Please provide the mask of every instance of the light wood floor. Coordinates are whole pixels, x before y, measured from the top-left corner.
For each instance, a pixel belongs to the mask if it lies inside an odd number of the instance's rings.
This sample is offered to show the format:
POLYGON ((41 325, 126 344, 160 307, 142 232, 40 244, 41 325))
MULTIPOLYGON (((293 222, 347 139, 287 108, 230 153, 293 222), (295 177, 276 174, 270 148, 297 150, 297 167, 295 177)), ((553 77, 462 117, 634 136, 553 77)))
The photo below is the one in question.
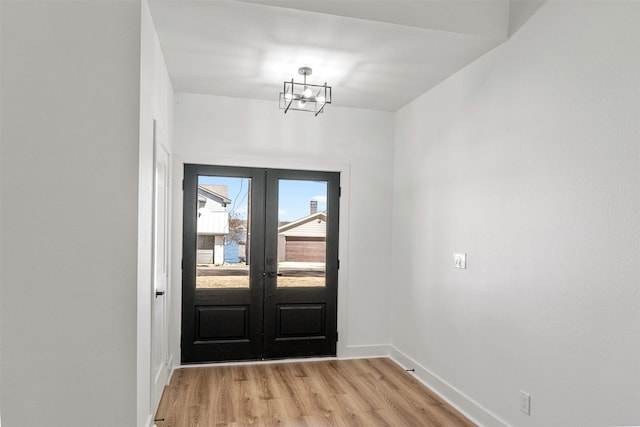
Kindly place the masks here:
POLYGON ((206 367, 180 369, 175 372, 163 395, 156 417, 157 427, 267 426, 413 426, 475 426, 471 422, 388 358, 354 360, 206 367))

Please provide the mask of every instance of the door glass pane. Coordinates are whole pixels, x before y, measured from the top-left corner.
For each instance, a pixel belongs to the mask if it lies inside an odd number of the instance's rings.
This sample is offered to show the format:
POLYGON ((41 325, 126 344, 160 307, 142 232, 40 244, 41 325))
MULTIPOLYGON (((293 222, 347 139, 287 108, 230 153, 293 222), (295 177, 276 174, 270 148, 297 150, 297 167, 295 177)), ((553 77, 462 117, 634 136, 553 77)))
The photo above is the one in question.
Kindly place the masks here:
POLYGON ((246 178, 211 176, 198 176, 197 225, 196 288, 248 288, 249 284, 250 222, 249 223, 251 205, 250 194, 251 178, 246 178))
POLYGON ((325 286, 326 235, 327 213, 327 181, 309 181, 280 179, 278 197, 278 243, 277 248, 278 270, 277 287, 302 287, 325 286))

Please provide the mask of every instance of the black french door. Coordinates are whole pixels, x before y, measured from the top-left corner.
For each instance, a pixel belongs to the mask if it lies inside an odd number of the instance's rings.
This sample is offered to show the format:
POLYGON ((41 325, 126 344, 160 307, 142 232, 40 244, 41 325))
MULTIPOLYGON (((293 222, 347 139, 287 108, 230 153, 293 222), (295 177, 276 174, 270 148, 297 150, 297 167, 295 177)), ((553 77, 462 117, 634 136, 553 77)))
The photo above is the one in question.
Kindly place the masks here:
POLYGON ((232 167, 186 164, 184 172, 182 338, 181 343, 182 363, 285 358, 290 357, 335 356, 337 335, 337 299, 339 200, 339 172, 326 172, 232 167))

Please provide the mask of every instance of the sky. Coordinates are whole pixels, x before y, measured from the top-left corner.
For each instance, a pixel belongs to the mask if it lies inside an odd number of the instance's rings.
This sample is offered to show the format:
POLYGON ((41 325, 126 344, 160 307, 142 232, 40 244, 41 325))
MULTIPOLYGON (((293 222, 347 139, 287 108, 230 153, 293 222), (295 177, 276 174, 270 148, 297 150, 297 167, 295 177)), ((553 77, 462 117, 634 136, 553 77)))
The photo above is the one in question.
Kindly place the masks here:
MULTIPOLYGON (((286 180, 281 179, 279 185, 279 221, 294 221, 310 214, 310 201, 314 200, 318 201, 318 211, 322 211, 326 210, 327 182, 315 181, 286 180)), ((227 206, 227 212, 235 211, 241 218, 246 219, 247 213, 247 200, 248 178, 215 177, 205 176, 199 176, 199 184, 206 184, 227 185, 228 197, 232 202, 227 206)))

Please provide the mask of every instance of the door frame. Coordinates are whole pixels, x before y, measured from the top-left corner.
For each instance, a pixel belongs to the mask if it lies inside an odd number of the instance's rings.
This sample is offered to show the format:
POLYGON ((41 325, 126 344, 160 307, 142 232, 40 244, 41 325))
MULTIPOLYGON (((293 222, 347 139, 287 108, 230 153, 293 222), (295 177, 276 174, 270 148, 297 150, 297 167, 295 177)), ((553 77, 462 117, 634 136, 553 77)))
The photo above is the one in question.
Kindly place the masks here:
POLYGON ((153 165, 152 192, 151 269, 150 338, 150 389, 151 409, 157 408, 165 386, 168 382, 170 374, 170 343, 169 322, 171 266, 171 246, 172 202, 171 179, 173 174, 171 156, 166 144, 166 136, 158 121, 153 119, 153 165), (158 166, 161 162, 165 166, 164 186, 164 206, 158 206, 158 166), (162 278, 164 282, 163 289, 157 288, 158 281, 157 270, 160 261, 163 267, 162 278), (158 235, 162 235, 165 247, 162 254, 158 254, 158 235), (154 354, 156 345, 155 338, 160 339, 160 350, 159 361, 154 354), (163 210, 164 224, 158 224, 159 217, 158 208, 163 210), (160 369, 154 372, 158 365, 154 366, 154 362, 159 362, 160 369), (161 313, 157 314, 158 304, 161 304, 161 313), (159 319, 160 325, 154 324, 154 321, 159 319), (157 327, 160 332, 155 333, 157 327), (162 257, 161 262, 158 257, 162 257))
POLYGON ((338 252, 340 213, 340 172, 236 167, 200 164, 184 164, 183 194, 182 307, 181 363, 185 364, 236 361, 265 360, 278 358, 336 356, 338 272, 339 267, 338 252), (200 177, 249 178, 250 222, 251 226, 247 244, 251 249, 249 275, 250 287, 197 288, 197 260, 198 198, 200 177), (280 180, 291 181, 326 182, 327 214, 330 218, 326 225, 325 266, 325 285, 310 287, 276 287, 280 188, 280 180))
MULTIPOLYGON (((259 230, 259 221, 264 215, 264 169, 198 164, 185 164, 182 202, 194 206, 194 214, 189 219, 183 218, 182 249, 182 292, 181 317, 182 342, 193 342, 192 346, 181 345, 180 363, 197 363, 218 361, 236 360, 236 354, 246 354, 246 360, 258 360, 262 358, 263 337, 262 330, 254 319, 263 317, 262 304, 263 290, 256 285, 247 288, 195 289, 195 280, 197 272, 197 252, 195 244, 197 237, 197 218, 195 211, 197 204, 198 176, 250 177, 252 181, 250 195, 252 202, 250 222, 259 230), (204 339, 198 340, 196 330, 197 322, 194 310, 197 306, 201 306, 198 316, 218 312, 221 307, 226 307, 226 315, 245 317, 246 327, 240 338, 226 340, 210 341, 204 339), (207 357, 215 350, 221 353, 216 359, 207 357), (193 279, 193 288, 191 292, 184 292, 193 279), (222 305, 213 303, 222 300, 222 305), (186 175, 188 166, 190 174, 186 175), (194 239, 187 239, 188 235, 194 239)), ((249 245, 251 250, 249 283, 254 284, 263 281, 262 273, 263 269, 257 262, 263 258, 264 243, 259 233, 251 233, 249 245)))
POLYGON ((350 214, 349 203, 351 191, 350 176, 351 165, 347 163, 320 160, 262 156, 258 157, 199 152, 172 152, 172 198, 171 260, 171 298, 169 328, 170 326, 170 359, 175 367, 180 365, 180 343, 182 327, 182 272, 181 268, 182 254, 183 206, 182 182, 184 177, 184 165, 190 163, 255 168, 294 169, 303 170, 321 170, 331 172, 340 172, 340 218, 339 241, 340 267, 338 274, 338 299, 337 328, 339 336, 336 353, 338 358, 371 354, 368 349, 357 346, 348 346, 348 316, 349 302, 348 298, 349 254, 349 232, 350 214))

